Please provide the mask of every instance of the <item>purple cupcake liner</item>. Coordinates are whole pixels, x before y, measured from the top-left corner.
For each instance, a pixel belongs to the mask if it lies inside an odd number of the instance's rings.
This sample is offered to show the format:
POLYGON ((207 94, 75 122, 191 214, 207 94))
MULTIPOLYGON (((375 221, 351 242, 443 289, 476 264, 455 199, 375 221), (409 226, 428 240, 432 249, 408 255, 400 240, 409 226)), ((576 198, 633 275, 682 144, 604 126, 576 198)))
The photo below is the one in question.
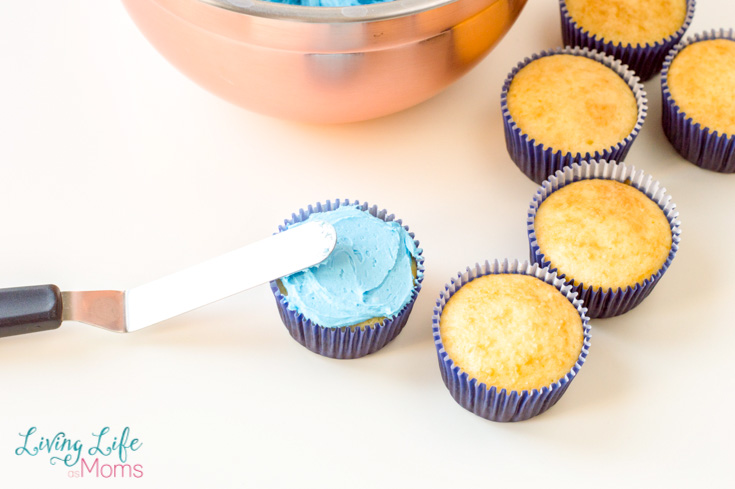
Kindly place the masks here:
MULTIPOLYGON (((357 328, 353 327, 330 328, 316 324, 299 313, 288 308, 288 297, 283 295, 278 288, 277 281, 270 282, 270 288, 274 295, 281 319, 292 337, 301 344, 313 352, 327 357, 339 359, 352 359, 362 357, 381 349, 398 335, 405 325, 418 295, 423 279, 424 265, 423 251, 419 246, 419 242, 407 226, 403 226, 416 245, 418 254, 416 258, 417 274, 411 300, 393 317, 372 325, 357 328)), ((355 205, 372 215, 386 222, 394 221, 402 225, 401 220, 383 210, 379 210, 377 206, 370 207, 367 202, 363 202, 338 199, 308 206, 307 210, 301 209, 278 227, 280 232, 286 230, 289 225, 306 220, 310 214, 335 210, 343 205, 355 205)))
POLYGON ((696 0, 687 0, 687 11, 684 23, 674 34, 652 44, 641 45, 637 43, 634 47, 631 43, 612 42, 606 41, 585 30, 574 21, 569 13, 565 0, 560 0, 561 22, 563 43, 568 46, 574 46, 585 47, 603 52, 620 60, 638 75, 642 81, 647 81, 661 71, 664 60, 670 49, 679 42, 692 22, 695 8, 696 0))
POLYGON ((460 273, 447 284, 437 300, 432 319, 434 340, 442 378, 451 395, 458 404, 477 415, 492 421, 505 422, 523 421, 545 412, 560 399, 584 363, 589 351, 590 343, 590 326, 582 302, 576 298, 576 292, 554 273, 535 264, 505 260, 501 262, 496 260, 492 262, 487 261, 482 265, 476 264, 474 268, 468 268, 464 273, 460 273), (443 310, 450 298, 463 286, 475 279, 489 274, 523 274, 533 276, 555 287, 572 303, 582 318, 584 339, 582 349, 575 364, 565 376, 548 386, 538 389, 519 391, 502 389, 487 385, 470 376, 454 363, 444 348, 440 332, 440 321, 443 310))
POLYGON ((673 59, 687 46, 700 41, 716 39, 725 39, 735 41, 735 35, 733 29, 720 29, 694 35, 682 43, 676 45, 666 57, 663 67, 661 82, 663 106, 662 111, 662 123, 665 134, 677 152, 689 161, 702 168, 721 173, 735 173, 735 135, 723 134, 695 122, 682 111, 672 97, 668 83, 668 73, 673 59))
POLYGON ((511 158, 521 171, 538 185, 556 172, 579 161, 600 160, 621 160, 625 158, 633 142, 639 133, 647 116, 647 95, 637 76, 620 61, 601 52, 579 47, 565 47, 539 53, 525 59, 516 66, 507 77, 501 93, 501 107, 504 123, 506 145, 511 158), (533 61, 549 55, 568 54, 586 57, 597 61, 616 72, 629 86, 635 97, 638 111, 636 124, 629 135, 620 142, 609 148, 591 153, 578 153, 564 152, 537 143, 521 130, 513 119, 508 108, 507 99, 509 89, 514 77, 520 70, 533 61))
POLYGON ((540 206, 552 193, 568 184, 585 179, 608 179, 628 184, 641 191, 659 206, 669 222, 672 235, 671 249, 665 262, 659 270, 641 283, 629 286, 624 290, 619 287, 615 290, 589 287, 582 283, 574 285, 570 279, 568 282, 578 294, 586 307, 590 318, 602 318, 620 315, 634 308, 648 296, 670 265, 679 247, 681 230, 676 208, 665 188, 641 171, 617 162, 604 160, 579 163, 556 173, 540 186, 532 201, 528 212, 527 225, 531 261, 542 266, 547 266, 561 278, 567 279, 563 271, 551 267, 551 263, 539 249, 534 227, 536 214, 540 206))

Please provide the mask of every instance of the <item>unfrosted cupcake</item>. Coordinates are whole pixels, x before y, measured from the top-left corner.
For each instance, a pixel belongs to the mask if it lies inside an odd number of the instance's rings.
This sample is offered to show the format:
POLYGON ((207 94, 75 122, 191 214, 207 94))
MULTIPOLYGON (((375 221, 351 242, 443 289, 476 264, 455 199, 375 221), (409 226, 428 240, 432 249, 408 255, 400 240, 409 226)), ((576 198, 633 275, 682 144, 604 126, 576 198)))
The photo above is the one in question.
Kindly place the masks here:
POLYGON ((437 301, 433 319, 434 337, 443 379, 453 397, 462 406, 478 415, 494 421, 521 421, 540 414, 556 403, 583 364, 589 349, 589 324, 582 305, 571 288, 547 269, 524 262, 493 261, 469 269, 448 284, 437 301))
POLYGON ((709 32, 695 36, 673 49, 666 59, 662 75, 663 123, 664 131, 676 150, 689 161, 703 168, 724 173, 735 173, 735 37, 731 29, 709 32))
POLYGON ((278 229, 282 231, 303 222, 322 220, 331 223, 337 232, 337 242, 331 255, 320 264, 270 283, 281 317, 292 337, 314 352, 334 358, 357 358, 378 350, 398 335, 404 326, 420 289, 423 276, 423 259, 421 250, 406 226, 385 211, 364 203, 337 200, 302 209, 278 229))
POLYGON ((695 0, 560 0, 563 42, 567 45, 585 47, 604 52, 622 61, 644 81, 649 79, 660 71, 665 57, 670 49, 679 42, 690 24, 694 13, 695 0))
POLYGON ((568 47, 538 54, 521 62, 507 78, 501 96, 507 147, 512 160, 531 179, 539 184, 556 171, 579 161, 595 159, 620 159, 624 157, 641 128, 647 113, 646 94, 637 77, 617 60, 598 52, 568 47))
POLYGON ((532 257, 534 261, 555 271, 575 287, 588 310, 591 318, 620 315, 638 305, 651 291, 671 263, 678 248, 679 238, 678 213, 661 185, 639 171, 620 163, 602 162, 586 162, 558 172, 541 186, 531 204, 528 220, 528 231, 532 257))

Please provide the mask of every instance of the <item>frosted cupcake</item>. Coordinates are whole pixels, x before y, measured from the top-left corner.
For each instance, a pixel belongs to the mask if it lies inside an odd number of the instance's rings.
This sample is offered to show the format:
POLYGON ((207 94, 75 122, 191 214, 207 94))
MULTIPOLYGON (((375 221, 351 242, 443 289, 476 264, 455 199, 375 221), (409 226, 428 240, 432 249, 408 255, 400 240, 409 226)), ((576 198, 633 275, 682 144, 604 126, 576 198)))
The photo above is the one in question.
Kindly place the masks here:
POLYGON ((677 151, 689 161, 705 169, 726 173, 735 173, 735 37, 731 29, 709 32, 695 36, 673 49, 666 59, 662 76, 663 122, 664 132, 677 151))
POLYGON ((397 336, 405 325, 421 286, 423 275, 423 259, 421 250, 406 226, 385 211, 363 203, 337 200, 301 210, 278 229, 282 231, 303 222, 318 220, 326 221, 333 225, 337 233, 337 242, 334 250, 327 259, 318 265, 272 282, 271 286, 283 321, 293 338, 314 352, 333 358, 357 358, 377 351, 397 336))
POLYGON ((678 248, 680 231, 674 204, 659 183, 639 171, 620 163, 602 161, 581 163, 556 174, 543 184, 532 201, 528 219, 528 230, 532 259, 538 264, 549 267, 574 286, 585 305, 591 318, 615 316, 628 311, 639 304, 651 291, 668 268, 678 248))
POLYGON ((647 111, 647 101, 645 92, 637 77, 617 60, 598 52, 568 47, 538 54, 521 62, 507 78, 501 94, 501 103, 508 151, 512 159, 524 174, 539 184, 556 171, 577 162, 594 159, 621 159, 626 155, 643 124, 647 111))
POLYGON ((470 269, 447 285, 437 301, 433 319, 434 337, 443 379, 453 397, 462 406, 478 415, 494 421, 521 421, 540 414, 556 403, 583 364, 588 352, 590 329, 582 305, 571 288, 547 269, 525 263, 497 261, 470 269))
POLYGON ((560 0, 563 40, 565 45, 585 47, 604 52, 620 60, 638 75, 642 81, 648 80, 660 71, 665 57, 670 49, 680 41, 691 22, 694 12, 695 0, 560 0))

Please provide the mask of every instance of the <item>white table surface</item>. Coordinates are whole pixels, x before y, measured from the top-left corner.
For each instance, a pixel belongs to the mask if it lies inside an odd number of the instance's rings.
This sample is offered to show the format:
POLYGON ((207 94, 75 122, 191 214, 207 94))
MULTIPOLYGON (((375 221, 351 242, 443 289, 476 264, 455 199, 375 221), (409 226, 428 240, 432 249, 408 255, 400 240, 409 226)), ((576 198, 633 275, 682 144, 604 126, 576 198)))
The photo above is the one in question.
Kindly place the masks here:
MULTIPOLYGON (((267 236, 298 207, 340 196, 370 201, 398 215, 415 231, 425 250, 427 269, 422 292, 404 332, 380 352, 355 361, 336 361, 313 354, 292 340, 280 322, 270 290, 265 285, 131 335, 117 335, 76 323, 65 324, 58 331, 0 339, 0 486, 9 487, 103 487, 99 478, 70 479, 67 467, 49 462, 50 454, 16 456, 22 433, 36 426, 33 442, 62 431, 88 448, 101 428, 108 425, 116 436, 126 427, 142 444, 127 460, 140 466, 143 477, 104 480, 105 487, 291 487, 308 488, 417 487, 487 487, 507 483, 517 487, 734 487, 735 381, 732 268, 734 176, 706 172, 683 160, 667 142, 660 125, 659 77, 645 84, 650 98, 649 118, 626 160, 663 182, 680 208, 683 234, 680 252, 654 292, 639 308, 619 318, 594 321, 590 358, 562 400, 546 414, 520 424, 491 423, 464 410, 451 398, 440 377, 431 332, 432 306, 444 283, 458 271, 485 258, 528 258, 525 215, 536 185, 519 172, 506 153, 499 104, 500 87, 509 70, 525 56, 562 43, 556 0, 530 0, 512 31, 476 69, 435 98, 407 111, 369 122, 325 127, 286 122, 244 111, 205 92, 170 66, 143 38, 118 1, 67 0, 63 2, 1 2, 0 9, 0 204, 4 209, 0 235, 0 287, 56 282, 63 290, 129 288, 267 236)), ((689 33, 735 25, 735 3, 724 0, 700 1, 689 33)))

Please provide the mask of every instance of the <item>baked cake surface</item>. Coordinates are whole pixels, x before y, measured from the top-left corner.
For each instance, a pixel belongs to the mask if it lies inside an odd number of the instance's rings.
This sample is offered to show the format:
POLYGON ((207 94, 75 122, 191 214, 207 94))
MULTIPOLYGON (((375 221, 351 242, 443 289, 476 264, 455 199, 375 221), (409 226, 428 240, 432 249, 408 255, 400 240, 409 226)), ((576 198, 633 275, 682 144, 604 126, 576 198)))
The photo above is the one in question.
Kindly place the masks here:
POLYGON ((638 111, 635 97, 629 86, 615 71, 596 61, 585 57, 565 54, 556 54, 537 59, 522 68, 514 77, 508 91, 507 102, 510 115, 523 133, 546 147, 572 154, 602 151, 622 142, 633 130, 637 121, 638 111))
POLYGON ((532 276, 517 274, 499 274, 480 277, 464 285, 449 300, 443 310, 440 321, 440 333, 445 350, 457 366, 488 387, 518 391, 538 389, 556 382, 567 374, 575 364, 581 351, 583 342, 583 327, 581 318, 577 310, 558 289, 532 276))
POLYGON ((636 188, 613 180, 591 179, 575 182, 567 185, 549 195, 540 206, 535 217, 534 228, 539 249, 551 263, 550 269, 557 268, 578 286, 581 282, 588 287, 608 289, 626 288, 642 282, 658 271, 664 264, 670 252, 672 241, 671 229, 667 218, 657 204, 636 188))
POLYGON ((687 0, 566 0, 567 8, 572 19, 584 30, 608 42, 637 45, 653 44, 675 34, 685 21, 687 10, 687 0))
POLYGON ((724 39, 714 39, 696 42, 684 48, 672 61, 668 73, 668 84, 673 100, 686 115, 703 126, 729 136, 735 135, 735 41, 724 39))

